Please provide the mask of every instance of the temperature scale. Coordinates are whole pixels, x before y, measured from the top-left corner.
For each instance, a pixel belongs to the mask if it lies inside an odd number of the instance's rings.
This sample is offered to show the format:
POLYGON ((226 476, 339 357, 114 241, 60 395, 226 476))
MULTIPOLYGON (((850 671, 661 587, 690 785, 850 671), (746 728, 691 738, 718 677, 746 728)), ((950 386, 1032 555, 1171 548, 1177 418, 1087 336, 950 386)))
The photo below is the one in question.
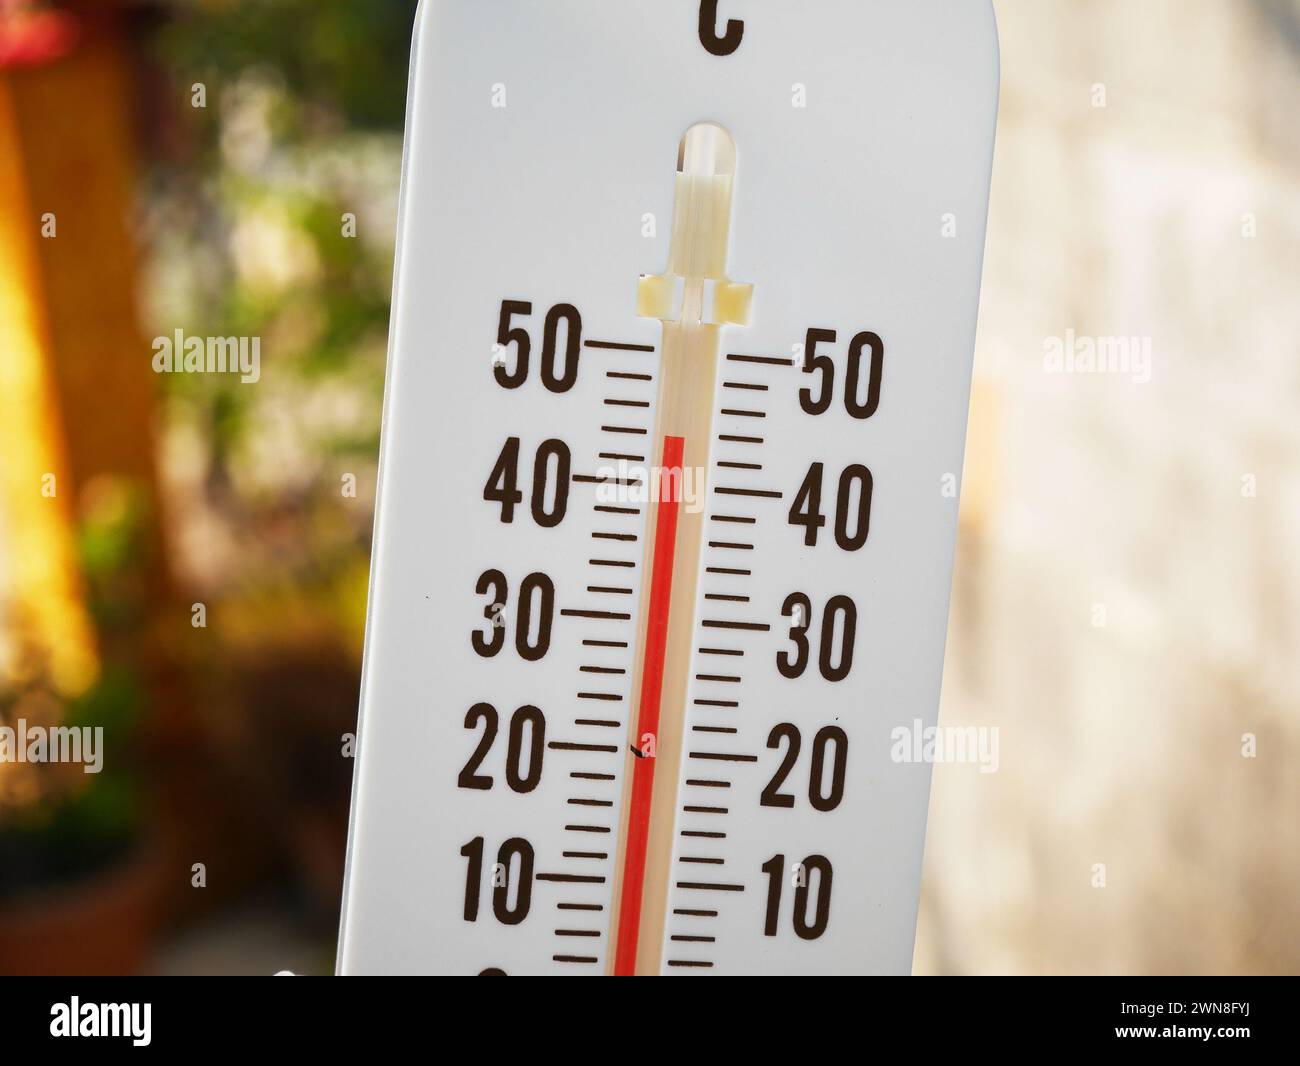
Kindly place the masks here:
POLYGON ((893 731, 936 722, 996 113, 998 40, 987 0, 544 0, 425 0, 415 30, 371 592, 339 969, 343 973, 646 975, 907 973, 911 967, 930 767, 897 760, 893 731))

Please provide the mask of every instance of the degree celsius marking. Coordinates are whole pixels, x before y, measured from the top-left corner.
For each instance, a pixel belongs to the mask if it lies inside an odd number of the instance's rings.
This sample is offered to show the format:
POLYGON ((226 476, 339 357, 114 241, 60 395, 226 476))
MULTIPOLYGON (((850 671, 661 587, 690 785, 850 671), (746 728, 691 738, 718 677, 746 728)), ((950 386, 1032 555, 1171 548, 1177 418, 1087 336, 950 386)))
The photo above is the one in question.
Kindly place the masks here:
POLYGON ((722 33, 718 33, 717 25, 719 17, 719 0, 702 0, 700 7, 699 30, 700 39, 706 50, 715 56, 724 57, 734 54, 742 43, 745 25, 743 21, 732 19, 728 20, 722 33))

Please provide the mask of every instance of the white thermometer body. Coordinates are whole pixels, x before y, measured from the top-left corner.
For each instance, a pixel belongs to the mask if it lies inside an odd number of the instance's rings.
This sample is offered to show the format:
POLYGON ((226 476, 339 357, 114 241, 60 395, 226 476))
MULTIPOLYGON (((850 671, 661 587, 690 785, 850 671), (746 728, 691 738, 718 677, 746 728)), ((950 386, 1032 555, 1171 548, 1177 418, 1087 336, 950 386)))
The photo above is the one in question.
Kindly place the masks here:
POLYGON ((426 0, 416 26, 354 803, 339 960, 340 973, 806 974, 907 973, 911 964, 930 775, 926 763, 895 762, 894 730, 937 719, 996 110, 998 41, 986 0, 752 1, 426 0))

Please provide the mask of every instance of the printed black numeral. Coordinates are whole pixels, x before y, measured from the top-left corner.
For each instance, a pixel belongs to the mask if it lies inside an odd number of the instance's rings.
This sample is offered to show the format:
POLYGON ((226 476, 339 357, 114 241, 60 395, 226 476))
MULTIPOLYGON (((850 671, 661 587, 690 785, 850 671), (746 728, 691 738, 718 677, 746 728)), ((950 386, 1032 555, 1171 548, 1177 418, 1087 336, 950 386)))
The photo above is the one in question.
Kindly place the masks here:
MULTIPOLYGON (((519 589, 519 601, 514 640, 517 653, 526 661, 534 662, 543 658, 550 648, 555 598, 554 582, 545 573, 537 572, 524 577, 519 589)), ((489 623, 489 631, 473 630, 471 642, 476 654, 486 658, 494 657, 503 649, 506 638, 506 612, 509 602, 509 583, 502 571, 491 569, 479 576, 475 592, 488 597, 482 615, 489 623)))
MULTIPOLYGON (((818 731, 813 740, 808 792, 809 803, 819 812, 828 812, 838 807, 843 797, 846 777, 848 737, 840 727, 828 726, 818 731), (826 790, 828 763, 829 767, 829 791, 826 790)), ((802 744, 802 735, 799 727, 791 723, 781 723, 773 728, 766 743, 769 749, 778 750, 785 744, 785 753, 773 777, 761 794, 760 806, 791 808, 795 807, 795 796, 780 791, 797 763, 802 744)))
MULTIPOLYGON (((518 925, 526 918, 530 908, 534 863, 534 849, 526 839, 512 837, 500 846, 493 874, 493 914, 504 925, 518 925), (513 888, 514 900, 510 899, 513 888)), ((459 852, 467 861, 466 886, 463 915, 465 922, 477 922, 483 873, 484 837, 478 836, 467 843, 459 852)))
MULTIPOLYGON (((553 528, 562 522, 566 513, 571 480, 571 453, 562 440, 551 439, 543 442, 534 459, 530 509, 534 521, 543 528, 553 528)), ((516 506, 524 499, 518 486, 520 454, 520 438, 510 437, 506 442, 484 488, 484 499, 501 505, 500 521, 504 524, 513 524, 516 506)))
MULTIPOLYGON (((506 782, 511 790, 520 794, 531 793, 541 781, 545 748, 545 716, 536 706, 523 706, 511 716, 505 763, 506 782)), ((466 730, 476 730, 482 722, 483 731, 478 743, 458 778, 458 788, 486 791, 494 788, 495 778, 478 772, 493 747, 499 731, 499 716, 495 707, 486 703, 478 703, 467 712, 464 722, 466 730)))
MULTIPOLYGON (((832 885, 832 867, 830 861, 823 855, 809 855, 800 865, 798 880, 795 887, 792 923, 797 936, 805 940, 813 940, 821 937, 828 927, 832 885), (816 874, 816 896, 813 900, 812 882, 816 874)), ((764 936, 775 937, 779 928, 781 903, 785 879, 785 855, 777 854, 760 868, 768 875, 768 888, 764 930, 764 936)))
MULTIPOLYGON (((868 540, 874 484, 873 476, 867 467, 855 463, 846 468, 840 476, 836 501, 834 534, 836 543, 843 551, 853 552, 862 548, 868 540)), ((788 519, 790 525, 805 527, 804 544, 814 548, 819 541, 820 531, 828 522, 821 509, 824 477, 824 463, 813 463, 790 509, 788 519)))
MULTIPOLYGON (((582 320, 577 308, 568 304, 558 304, 546 316, 541 357, 541 378, 548 391, 559 394, 570 391, 577 382, 581 347, 582 320), (559 340, 560 328, 564 327, 564 346, 561 354, 559 340)), ((517 389, 528 380, 532 342, 528 331, 521 326, 512 326, 515 315, 532 315, 533 306, 530 302, 506 300, 502 303, 497 336, 498 350, 502 352, 511 345, 515 345, 515 366, 508 370, 500 360, 494 365, 494 376, 501 386, 508 389, 517 389)))
MULTIPOLYGON (((884 358, 884 342, 874 332, 862 332, 854 338, 849 347, 843 400, 845 408, 853 418, 863 420, 871 418, 879 408, 884 358), (865 395, 863 391, 864 363, 867 359, 865 395)), ((825 414, 834 402, 836 367, 832 356, 818 353, 818 345, 834 343, 837 338, 837 331, 813 328, 808 331, 805 342, 803 373, 820 375, 817 391, 809 387, 799 391, 800 405, 805 412, 815 416, 825 414)))
MULTIPOLYGON (((856 637, 857 612, 855 602, 849 596, 837 595, 828 600, 822 615, 818 662, 819 671, 826 680, 836 682, 844 680, 852 669, 856 637)), ((803 675, 809 663, 811 648, 808 634, 812 624, 813 610, 810 598, 805 594, 797 592, 789 595, 783 603, 782 616, 794 619, 789 631, 789 638, 794 646, 793 651, 781 651, 775 656, 779 672, 786 678, 795 679, 803 675)))

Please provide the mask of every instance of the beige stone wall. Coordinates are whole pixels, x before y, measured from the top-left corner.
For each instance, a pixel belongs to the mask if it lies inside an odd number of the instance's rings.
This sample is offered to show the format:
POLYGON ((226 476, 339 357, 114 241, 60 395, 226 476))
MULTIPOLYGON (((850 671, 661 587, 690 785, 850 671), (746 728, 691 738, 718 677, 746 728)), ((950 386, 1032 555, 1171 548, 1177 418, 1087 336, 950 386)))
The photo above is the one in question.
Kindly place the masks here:
POLYGON ((1289 0, 997 0, 1004 77, 973 408, 941 723, 999 727, 1000 770, 982 775, 973 765, 936 766, 916 960, 916 972, 1300 972, 1300 230, 1300 4, 1289 0), (1050 338, 1134 338, 1133 353, 1150 346, 1149 373, 1051 373, 1045 362, 1050 338), (1243 734, 1256 737, 1256 757, 1243 757, 1243 734))

